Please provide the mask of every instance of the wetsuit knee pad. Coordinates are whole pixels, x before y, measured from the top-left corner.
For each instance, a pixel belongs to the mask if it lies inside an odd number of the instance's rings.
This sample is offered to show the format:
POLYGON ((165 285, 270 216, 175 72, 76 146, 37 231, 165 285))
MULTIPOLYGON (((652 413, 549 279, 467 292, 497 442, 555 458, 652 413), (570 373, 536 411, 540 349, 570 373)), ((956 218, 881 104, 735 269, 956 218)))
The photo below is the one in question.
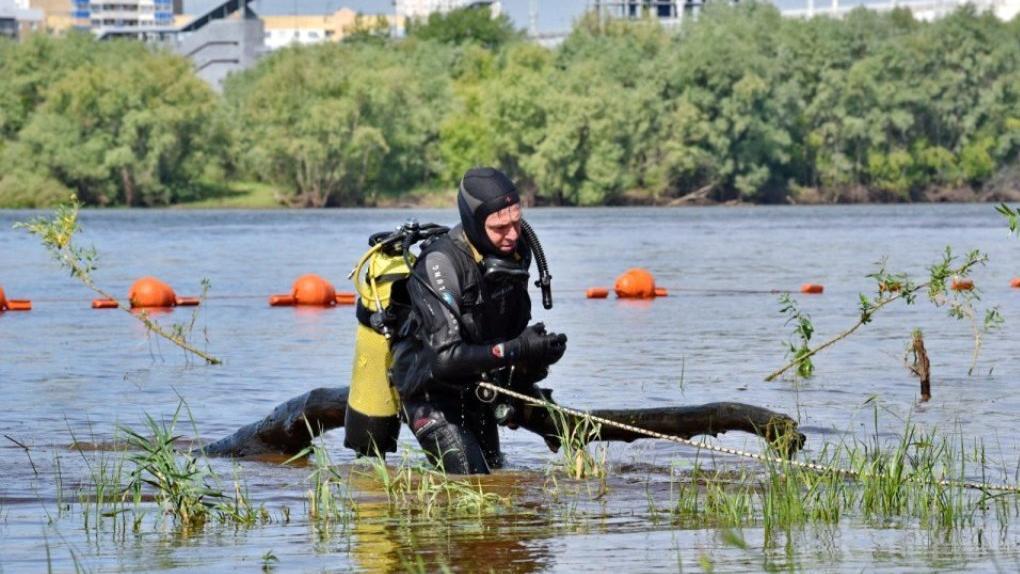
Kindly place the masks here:
POLYGON ((476 438, 468 432, 447 420, 441 411, 434 410, 424 415, 409 421, 411 428, 422 447, 426 452, 432 463, 440 467, 449 474, 488 474, 489 470, 485 456, 476 438))

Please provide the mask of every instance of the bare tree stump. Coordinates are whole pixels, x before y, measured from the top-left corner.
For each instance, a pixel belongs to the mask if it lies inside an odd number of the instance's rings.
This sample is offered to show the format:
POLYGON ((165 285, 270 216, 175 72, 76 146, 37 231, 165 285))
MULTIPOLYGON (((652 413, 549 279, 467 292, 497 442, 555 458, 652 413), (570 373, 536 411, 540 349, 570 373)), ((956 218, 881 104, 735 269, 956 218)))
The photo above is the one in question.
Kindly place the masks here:
POLYGON ((913 354, 913 364, 910 368, 913 373, 919 377, 920 381, 921 402, 926 402, 931 399, 930 378, 930 362, 926 350, 923 338, 923 334, 919 329, 915 329, 912 336, 911 350, 913 354))
MULTIPOLYGON (((266 454, 296 454, 311 444, 313 436, 343 426, 349 388, 318 388, 279 405, 266 418, 242 427, 231 435, 209 444, 203 450, 207 455, 239 457, 266 454)), ((784 438, 783 448, 789 453, 796 452, 805 442, 804 435, 796 431, 796 422, 786 415, 758 407, 737 403, 722 402, 695 406, 665 407, 646 409, 608 409, 592 411, 594 415, 666 434, 688 438, 697 435, 716 435, 734 430, 757 434, 771 441, 784 438)), ((541 436, 552 450, 557 451, 560 445, 555 420, 547 409, 515 402, 517 414, 513 420, 516 425, 541 436)), ((629 442, 641 438, 649 438, 642 434, 604 426, 596 440, 629 442)), ((575 425, 581 422, 580 418, 567 415, 564 419, 567 425, 575 425)), ((545 399, 550 399, 552 391, 542 390, 545 399)))

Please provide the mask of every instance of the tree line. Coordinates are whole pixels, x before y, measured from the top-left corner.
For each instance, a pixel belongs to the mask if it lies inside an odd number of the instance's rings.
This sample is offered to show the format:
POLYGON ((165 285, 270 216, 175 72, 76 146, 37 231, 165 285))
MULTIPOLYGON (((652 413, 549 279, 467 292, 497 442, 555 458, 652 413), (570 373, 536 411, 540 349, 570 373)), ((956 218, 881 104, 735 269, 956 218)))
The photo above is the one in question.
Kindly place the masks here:
POLYGON ((1020 21, 1005 22, 967 7, 935 22, 916 21, 906 9, 882 13, 858 9, 841 18, 786 19, 771 4, 712 5, 674 30, 650 20, 622 21, 583 16, 563 43, 551 50, 528 41, 506 20, 472 8, 413 23, 404 39, 387 39, 381 27, 366 26, 342 42, 282 49, 264 57, 253 69, 229 77, 220 96, 197 78, 185 59, 129 41, 99 42, 85 35, 33 36, 20 43, 0 41, 0 206, 44 206, 63 199, 72 191, 91 205, 165 205, 207 197, 234 181, 262 181, 277 188, 281 202, 293 206, 373 205, 412 193, 421 196, 453 188, 462 172, 474 165, 493 165, 508 171, 532 203, 563 205, 657 204, 695 200, 761 202, 971 200, 998 196, 1019 178, 1014 165, 1020 145, 1020 21))

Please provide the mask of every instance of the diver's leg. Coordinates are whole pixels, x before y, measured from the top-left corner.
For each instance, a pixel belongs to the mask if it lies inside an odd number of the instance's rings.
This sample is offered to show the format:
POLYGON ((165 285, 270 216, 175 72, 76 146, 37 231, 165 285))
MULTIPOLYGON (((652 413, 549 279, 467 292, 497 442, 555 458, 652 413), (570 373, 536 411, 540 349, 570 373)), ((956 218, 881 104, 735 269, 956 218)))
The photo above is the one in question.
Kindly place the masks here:
POLYGON ((402 401, 405 419, 432 463, 449 474, 488 474, 489 470, 484 453, 475 436, 459 425, 452 423, 435 401, 430 399, 429 393, 425 393, 420 396, 402 401))
POLYGON ((489 468, 494 469, 502 468, 505 463, 501 452, 498 425, 495 418, 493 404, 479 401, 473 393, 468 393, 464 401, 467 406, 464 410, 464 427, 472 435, 476 437, 489 468))

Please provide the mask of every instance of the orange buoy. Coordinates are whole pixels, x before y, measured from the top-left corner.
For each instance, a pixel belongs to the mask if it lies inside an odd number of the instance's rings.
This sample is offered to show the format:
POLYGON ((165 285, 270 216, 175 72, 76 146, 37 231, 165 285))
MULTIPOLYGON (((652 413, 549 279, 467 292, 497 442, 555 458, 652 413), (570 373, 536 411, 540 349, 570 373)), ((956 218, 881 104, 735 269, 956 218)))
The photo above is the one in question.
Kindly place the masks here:
POLYGON ((28 311, 32 309, 31 301, 25 300, 7 299, 2 288, 0 288, 0 312, 7 311, 28 311))
POLYGON ((91 307, 94 309, 113 309, 118 308, 118 304, 116 300, 110 299, 96 299, 92 301, 91 307))
POLYGON ((656 295, 655 281, 653 275, 647 270, 640 268, 633 268, 628 270, 617 278, 614 286, 614 290, 618 298, 634 298, 641 299, 654 298, 656 295))
MULTIPOLYGON (((170 286, 164 282, 152 276, 147 276, 139 279, 131 286, 128 296, 132 308, 166 308, 178 306, 194 306, 200 304, 200 299, 195 297, 178 297, 170 286)), ((105 300, 95 300, 92 308, 111 308, 111 303, 105 300)), ((112 307, 117 307, 114 302, 112 307)))
POLYGON ((176 296, 172 288, 164 282, 154 277, 148 276, 139 279, 131 286, 128 297, 132 308, 148 308, 171 307, 175 305, 176 301, 176 296))
POLYGON ((969 278, 953 277, 950 288, 955 291, 969 291, 974 289, 974 283, 973 279, 969 278))
POLYGON ((800 292, 806 294, 822 294, 824 291, 824 286, 820 284, 808 283, 803 283, 800 288, 800 292))
POLYGON ((1016 277, 1018 278, 1013 278, 1010 282, 1010 286, 1013 288, 1020 288, 1020 277, 1016 277))
POLYGON ((352 305, 356 304, 357 294, 352 292, 340 292, 336 293, 335 300, 337 305, 352 305))
POLYGON ((586 297, 590 299, 603 299, 608 297, 609 291, 607 288, 597 287, 586 289, 586 297))
POLYGON ((335 290, 331 283, 316 274, 307 274, 299 277, 293 284, 291 294, 287 295, 272 295, 269 300, 270 306, 310 306, 329 307, 337 304, 338 298, 335 290))

